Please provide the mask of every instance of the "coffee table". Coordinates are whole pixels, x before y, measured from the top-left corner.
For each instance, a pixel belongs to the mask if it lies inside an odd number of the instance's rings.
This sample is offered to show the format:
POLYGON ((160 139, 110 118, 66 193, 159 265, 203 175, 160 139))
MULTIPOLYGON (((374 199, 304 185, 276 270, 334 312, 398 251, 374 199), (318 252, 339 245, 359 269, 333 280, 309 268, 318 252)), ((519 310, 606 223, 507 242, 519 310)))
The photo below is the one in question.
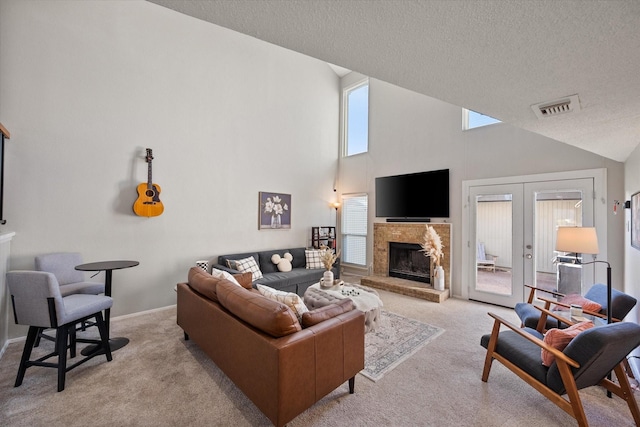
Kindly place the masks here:
POLYGON ((357 284, 351 283, 345 283, 340 287, 333 287, 329 289, 322 288, 319 282, 308 288, 304 293, 303 300, 308 309, 311 310, 338 302, 343 299, 348 298, 352 300, 356 308, 365 313, 365 333, 376 330, 380 317, 381 308, 383 304, 379 296, 378 292, 371 288, 357 284))

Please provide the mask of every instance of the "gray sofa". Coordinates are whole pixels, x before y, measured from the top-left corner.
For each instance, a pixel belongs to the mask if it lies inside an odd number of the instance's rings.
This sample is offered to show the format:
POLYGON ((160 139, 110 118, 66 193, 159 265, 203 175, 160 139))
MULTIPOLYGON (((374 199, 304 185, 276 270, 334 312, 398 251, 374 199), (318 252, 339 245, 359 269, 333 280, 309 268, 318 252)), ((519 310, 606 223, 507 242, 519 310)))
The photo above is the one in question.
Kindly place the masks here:
MULTIPOLYGON (((211 265, 214 268, 226 271, 236 275, 240 272, 227 266, 227 260, 236 260, 245 258, 252 256, 256 261, 264 277, 256 280, 253 284, 262 284, 280 290, 296 293, 302 297, 308 287, 315 283, 319 282, 323 275, 325 270, 324 268, 316 269, 306 269, 305 247, 299 248, 280 249, 234 254, 220 255, 216 264, 211 265), (271 261, 273 254, 277 254, 282 257, 286 251, 293 255, 292 270, 288 272, 282 272, 278 271, 278 267, 271 261)), ((338 258, 333 267, 334 279, 340 279, 340 259, 338 258)))

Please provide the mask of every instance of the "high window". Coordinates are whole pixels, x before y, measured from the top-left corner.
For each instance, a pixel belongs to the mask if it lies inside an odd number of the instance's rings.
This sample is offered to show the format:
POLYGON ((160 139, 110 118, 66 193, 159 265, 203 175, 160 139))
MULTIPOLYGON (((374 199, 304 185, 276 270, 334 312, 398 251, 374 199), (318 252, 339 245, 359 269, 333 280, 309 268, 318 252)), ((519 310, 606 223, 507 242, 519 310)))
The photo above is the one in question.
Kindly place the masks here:
POLYGON ((491 117, 475 112, 471 110, 463 109, 463 130, 467 130, 498 123, 501 123, 501 121, 491 117))
POLYGON ((344 89, 343 94, 343 115, 342 120, 343 124, 344 146, 344 153, 347 156, 368 152, 368 130, 369 108, 369 86, 368 79, 365 80, 344 89))
POLYGON ((342 245, 341 261, 345 263, 361 266, 366 266, 366 256, 368 219, 368 196, 364 194, 342 196, 342 221, 341 225, 342 245))

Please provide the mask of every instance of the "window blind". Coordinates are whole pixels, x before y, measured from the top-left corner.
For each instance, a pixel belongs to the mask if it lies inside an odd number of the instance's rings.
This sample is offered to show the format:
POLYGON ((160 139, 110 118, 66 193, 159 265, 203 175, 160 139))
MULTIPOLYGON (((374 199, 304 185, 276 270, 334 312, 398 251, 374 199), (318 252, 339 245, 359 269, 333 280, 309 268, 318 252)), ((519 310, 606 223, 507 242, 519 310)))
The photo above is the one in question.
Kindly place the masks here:
POLYGON ((343 196, 342 225, 342 260, 347 263, 366 266, 366 253, 367 239, 368 217, 368 195, 363 195, 343 196))

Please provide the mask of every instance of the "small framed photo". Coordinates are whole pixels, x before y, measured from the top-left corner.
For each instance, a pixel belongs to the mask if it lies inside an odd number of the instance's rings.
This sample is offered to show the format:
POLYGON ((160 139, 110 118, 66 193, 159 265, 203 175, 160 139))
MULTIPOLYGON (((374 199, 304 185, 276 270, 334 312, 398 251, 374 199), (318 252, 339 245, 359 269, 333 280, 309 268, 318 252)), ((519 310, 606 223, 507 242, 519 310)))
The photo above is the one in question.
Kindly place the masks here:
POLYGON ((264 229, 291 229, 291 194, 267 192, 259 192, 259 230, 264 229))
POLYGON ((640 192, 637 192, 631 196, 631 234, 630 238, 631 246, 639 250, 640 250, 640 192))

